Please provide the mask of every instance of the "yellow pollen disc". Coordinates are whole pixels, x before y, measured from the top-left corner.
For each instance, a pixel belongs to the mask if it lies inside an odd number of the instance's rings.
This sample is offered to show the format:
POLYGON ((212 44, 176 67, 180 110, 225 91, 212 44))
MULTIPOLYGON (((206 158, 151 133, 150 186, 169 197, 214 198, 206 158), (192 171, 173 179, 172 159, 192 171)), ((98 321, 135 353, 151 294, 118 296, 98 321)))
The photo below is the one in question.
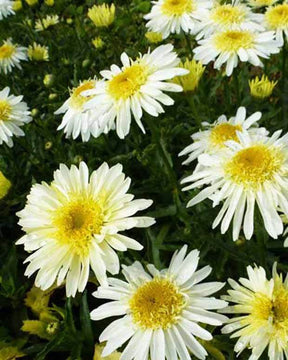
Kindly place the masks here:
POLYGON ((108 91, 113 98, 117 100, 123 99, 124 100, 135 94, 139 91, 140 87, 146 83, 148 75, 147 73, 147 69, 143 66, 139 64, 135 64, 125 69, 119 74, 115 76, 110 80, 108 82, 108 91))
POLYGON ((231 140, 239 142, 236 131, 242 131, 242 127, 239 125, 234 125, 227 123, 223 123, 215 126, 211 132, 210 137, 210 141, 213 148, 214 146, 221 147, 225 147, 225 142, 229 140, 231 140))
POLYGON ((9 119, 11 112, 12 108, 8 101, 4 100, 0 100, 0 120, 5 121, 9 120, 9 119))
POLYGON ((188 13, 194 10, 195 8, 194 1, 192 0, 165 0, 162 6, 162 11, 165 15, 172 16, 180 16, 184 14, 184 13, 188 13))
POLYGON ((287 29, 288 27, 288 4, 281 4, 271 8, 271 9, 266 12, 265 16, 270 28, 274 30, 279 29, 277 28, 283 29, 287 29))
POLYGON ((222 5, 215 8, 216 9, 212 11, 212 20, 221 25, 226 25, 224 26, 235 24, 239 24, 244 20, 245 16, 245 11, 244 11, 238 7, 230 5, 231 4, 225 4, 227 5, 222 5))
POLYGON ((82 109, 83 105, 90 99, 91 99, 91 96, 86 97, 81 95, 82 92, 88 90, 93 89, 95 86, 96 81, 94 80, 90 80, 84 82, 76 88, 73 89, 71 95, 70 100, 70 104, 73 108, 78 109, 82 109))
POLYGON ((265 181, 269 181, 273 180, 274 176, 280 169, 284 161, 282 153, 277 149, 260 144, 261 145, 254 145, 248 148, 239 151, 225 166, 225 174, 234 182, 245 187, 255 189, 262 185, 265 181))
POLYGON ((87 256, 92 239, 94 234, 99 234, 103 223, 103 215, 102 210, 98 203, 94 200, 89 198, 76 198, 76 199, 58 208, 55 214, 53 214, 53 219, 52 223, 56 230, 53 235, 61 244, 70 246, 71 250, 76 254, 80 256, 87 256))
POLYGON ((4 59, 11 58, 12 54, 13 55, 15 51, 15 46, 9 44, 5 44, 0 47, 0 60, 4 59))
POLYGON ((168 279, 155 278, 139 287, 131 299, 129 303, 133 321, 143 329, 160 329, 158 328, 166 329, 168 328, 177 322, 186 304, 184 296, 176 285, 168 279))
POLYGON ((239 50, 240 48, 247 49, 252 47, 253 45, 255 36, 251 33, 248 31, 229 30, 215 35, 214 40, 215 48, 222 52, 226 51, 229 52, 235 52, 239 50))

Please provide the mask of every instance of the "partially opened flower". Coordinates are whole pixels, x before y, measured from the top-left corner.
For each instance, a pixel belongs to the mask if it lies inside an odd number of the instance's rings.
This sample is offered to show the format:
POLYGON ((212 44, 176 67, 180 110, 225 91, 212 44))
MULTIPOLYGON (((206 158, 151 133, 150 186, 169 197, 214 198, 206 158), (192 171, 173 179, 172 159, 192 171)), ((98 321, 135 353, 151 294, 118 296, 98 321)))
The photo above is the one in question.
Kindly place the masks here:
POLYGON ((185 69, 186 69, 190 72, 186 75, 173 78, 173 82, 182 86, 184 92, 191 92, 197 89, 200 80, 205 70, 205 66, 202 65, 201 62, 198 62, 193 59, 193 60, 186 59, 186 60, 183 64, 182 61, 179 65, 185 69))
POLYGON ((200 23, 197 30, 198 33, 196 38, 199 39, 203 37, 209 37, 214 33, 218 31, 229 30, 240 30, 263 31, 264 27, 260 24, 263 22, 263 15, 252 11, 251 8, 237 0, 232 3, 225 3, 215 2, 212 8, 208 10, 201 12, 200 23))
POLYGON ((266 11, 265 16, 265 23, 267 30, 271 30, 276 32, 276 36, 277 42, 278 40, 283 47, 284 44, 284 34, 287 40, 288 36, 288 3, 286 2, 281 3, 283 4, 278 4, 268 8, 266 11))
POLYGON ((32 118, 29 110, 26 103, 22 101, 23 96, 15 96, 11 94, 9 95, 10 91, 10 87, 6 87, 0 91, 0 145, 6 143, 9 147, 13 147, 13 142, 12 137, 15 136, 17 137, 26 135, 21 128, 24 125, 31 122, 32 118))
POLYGON ((258 99, 264 99, 268 97, 272 94, 274 87, 277 85, 278 81, 271 81, 266 75, 262 75, 261 79, 257 76, 249 81, 249 85, 251 96, 252 96, 258 99))
POLYGON ((38 32, 43 31, 47 29, 52 26, 54 26, 59 23, 59 16, 57 15, 47 15, 46 17, 42 19, 38 19, 35 24, 35 30, 38 32))
POLYGON ((135 60, 130 59, 126 53, 122 53, 121 60, 123 65, 121 68, 115 65, 111 66, 110 70, 106 70, 99 73, 107 80, 97 81, 94 89, 86 91, 82 94, 94 97, 85 104, 86 108, 97 112, 97 119, 101 115, 100 122, 104 124, 104 128, 113 129, 116 127, 117 135, 122 139, 129 133, 132 113, 140 129, 145 133, 145 130, 141 121, 143 110, 155 117, 164 112, 164 110, 161 104, 170 105, 174 103, 173 99, 166 95, 164 91, 178 92, 183 90, 181 86, 165 81, 171 79, 176 76, 187 74, 188 70, 176 66, 181 62, 173 50, 173 46, 169 44, 160 46, 150 53, 141 55, 135 60))
POLYGON ((6 39, 8 40, 4 41, 2 46, 0 46, 0 75, 2 71, 5 75, 6 74, 12 71, 12 69, 14 66, 20 69, 21 69, 21 67, 20 62, 26 60, 27 60, 26 48, 17 45, 12 43, 11 39, 6 39))
POLYGON ((3 20, 3 18, 8 17, 8 16, 16 13, 13 11, 13 7, 14 1, 6 0, 0 0, 0 20, 3 20))
POLYGON ((100 306, 91 312, 91 320, 99 320, 113 316, 121 316, 119 320, 114 320, 103 332, 100 336, 100 341, 108 341, 101 356, 107 356, 129 340, 122 353, 121 358, 140 360, 172 360, 176 359, 187 360, 191 359, 189 351, 199 359, 205 359, 207 353, 197 338, 208 341, 212 339, 210 332, 197 323, 219 326, 225 321, 227 317, 209 310, 223 309, 228 303, 209 296, 222 288, 224 283, 215 282, 199 283, 210 274, 212 269, 208 266, 196 271, 199 260, 199 251, 193 250, 186 255, 188 245, 184 245, 180 251, 176 251, 168 268, 159 272, 152 264, 147 265, 148 273, 138 261, 130 266, 123 266, 123 271, 126 281, 113 278, 108 279, 108 286, 101 286, 94 294, 97 298, 113 300, 100 306))
POLYGON ((239 141, 237 133, 247 129, 251 135, 253 134, 257 135, 260 134, 267 135, 268 132, 263 128, 258 128, 257 123, 261 117, 261 112, 256 112, 246 118, 246 107, 239 107, 235 116, 227 119, 226 115, 222 115, 212 124, 204 122, 202 124, 205 130, 197 132, 191 136, 193 143, 188 146, 178 154, 179 156, 188 155, 188 158, 182 164, 188 164, 199 157, 202 153, 214 153, 225 148, 227 140, 239 141))
POLYGON ((34 41, 33 45, 30 45, 27 52, 29 59, 33 61, 49 61, 49 52, 48 47, 40 45, 35 42, 34 41))
POLYGON ((208 0, 159 0, 153 2, 152 11, 143 17, 148 21, 146 25, 150 31, 162 33, 164 39, 168 37, 171 33, 175 33, 179 34, 182 30, 186 33, 195 32, 199 23, 200 13, 205 9, 212 7, 212 1, 208 0))
POLYGON ((24 244, 25 250, 32 253, 24 262, 29 264, 24 275, 30 276, 37 271, 35 285, 45 291, 56 282, 59 287, 66 279, 66 296, 75 296, 77 290, 81 292, 85 289, 89 276, 90 265, 99 283, 107 284, 106 270, 115 275, 119 270, 119 260, 115 250, 125 251, 129 248, 136 250, 142 249, 142 244, 118 232, 137 227, 148 227, 154 223, 154 219, 149 217, 137 217, 133 215, 140 210, 144 210, 151 205, 152 201, 143 199, 133 200, 134 196, 127 193, 131 180, 122 173, 122 166, 118 164, 110 168, 104 163, 89 176, 88 166, 82 161, 78 169, 74 164, 70 169, 61 163, 59 170, 55 171, 53 181, 50 186, 45 182, 33 185, 26 206, 22 211, 18 212, 19 222, 26 234, 16 244, 24 244))
POLYGON ((2 172, 1 170, 0 173, 0 200, 5 197, 8 193, 11 187, 11 182, 5 176, 2 172))
MULTIPOLYGON (((240 278, 238 283, 230 278, 228 281, 233 290, 228 290, 228 296, 223 296, 224 299, 232 303, 224 312, 237 315, 228 321, 228 324, 223 327, 222 331, 224 334, 234 332, 230 337, 238 338, 234 349, 238 356, 245 348, 251 349, 252 353, 249 359, 256 360, 268 349, 268 356, 269 360, 282 360, 287 359, 288 351, 288 276, 283 280, 282 275, 278 275, 276 269, 276 265, 274 265, 273 272, 273 279, 267 280, 265 270, 261 267, 247 267, 248 278, 240 278)), ((263 358, 267 359, 267 355, 263 358)))
POLYGON ((115 16, 115 5, 112 3, 110 7, 106 4, 99 5, 95 5, 88 10, 88 16, 93 22, 96 27, 107 27, 113 23, 115 16))
POLYGON ((234 69, 238 66, 239 60, 242 62, 248 62, 255 66, 264 66, 259 58, 269 58, 271 54, 279 53, 280 49, 280 45, 278 41, 276 41, 274 31, 258 32, 251 30, 231 29, 233 30, 226 30, 214 33, 208 38, 198 41, 199 45, 192 51, 195 53, 194 58, 201 61, 205 65, 214 60, 214 69, 220 69, 222 65, 226 63, 226 75, 230 77, 234 69))
POLYGON ((258 8, 270 6, 277 2, 277 0, 247 0, 248 4, 253 8, 257 9, 258 8))
POLYGON ((247 131, 237 133, 239 141, 228 141, 225 149, 215 154, 201 154, 198 159, 201 169, 190 176, 183 179, 181 183, 193 183, 182 190, 188 190, 205 185, 204 189, 189 201, 187 206, 193 206, 207 198, 213 199, 213 207, 223 202, 221 209, 213 224, 213 229, 221 222, 221 234, 226 233, 233 218, 233 239, 237 240, 243 224, 244 235, 248 240, 252 237, 254 230, 254 211, 256 204, 264 222, 264 226, 271 237, 276 238, 283 232, 283 223, 278 211, 288 215, 288 195, 287 191, 288 181, 288 134, 280 138, 281 131, 277 131, 270 137, 262 136, 250 136, 247 131))

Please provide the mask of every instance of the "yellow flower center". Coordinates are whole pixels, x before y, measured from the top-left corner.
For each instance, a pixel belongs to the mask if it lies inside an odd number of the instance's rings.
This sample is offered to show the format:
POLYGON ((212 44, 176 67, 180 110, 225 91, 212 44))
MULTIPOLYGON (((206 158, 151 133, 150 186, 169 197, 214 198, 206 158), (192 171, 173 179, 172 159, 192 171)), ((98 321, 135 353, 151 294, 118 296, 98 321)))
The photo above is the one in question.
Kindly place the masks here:
POLYGON ((108 82, 108 91, 112 97, 116 100, 120 100, 121 99, 125 100, 139 91, 142 85, 146 83, 148 75, 147 69, 143 66, 139 64, 135 64, 125 69, 119 74, 115 76, 110 80, 108 82))
POLYGON ((258 145, 254 145, 248 148, 239 151, 226 165, 225 170, 226 174, 232 181, 245 187, 255 189, 262 185, 264 182, 273 180, 274 176, 280 169, 284 161, 282 153, 278 149, 269 147, 262 144, 258 145))
POLYGON ((239 142, 237 135, 237 131, 241 131, 242 127, 239 125, 234 125, 227 123, 223 123, 215 126, 211 132, 210 136, 210 140, 212 147, 225 147, 225 142, 229 140, 231 140, 239 142))
POLYGON ((162 5, 162 11, 165 15, 172 16, 180 16, 186 13, 193 11, 195 7, 193 0, 166 0, 162 5))
POLYGON ((283 29, 287 29, 288 27, 288 4, 281 4, 271 8, 271 9, 266 12, 265 16, 270 28, 274 30, 279 29, 277 28, 283 29))
POLYGON ((0 47, 0 60, 6 59, 9 58, 14 54, 15 50, 15 46, 14 46, 10 44, 5 44, 0 47))
POLYGON ((5 121, 9 120, 10 115, 12 110, 12 108, 10 104, 7 100, 0 100, 0 120, 5 121))
POLYGON ((83 198, 77 198, 57 209, 56 214, 54 214, 52 224, 56 229, 54 236, 61 244, 70 246, 72 251, 76 254, 82 257, 87 256, 92 240, 94 234, 99 234, 103 224, 103 213, 101 207, 94 199, 81 197, 83 198))
POLYGON ((240 48, 247 49, 252 47, 253 45, 255 36, 251 33, 249 31, 231 30, 227 30, 227 31, 217 34, 214 38, 214 42, 216 49, 217 49, 222 52, 226 51, 229 52, 235 52, 239 50, 240 48))
POLYGON ((160 329, 158 328, 166 329, 168 328, 177 322, 186 304, 184 296, 176 285, 168 279, 155 278, 139 287, 129 302, 130 308, 134 322, 142 328, 145 329, 160 329))
POLYGON ((225 26, 235 24, 239 24, 244 20, 245 16, 245 11, 239 7, 233 6, 230 4, 225 4, 227 5, 222 5, 215 8, 216 9, 212 11, 212 20, 221 25, 225 26))
POLYGON ((93 96, 87 96, 89 97, 83 96, 81 94, 82 92, 88 90, 93 89, 95 86, 96 81, 94 80, 90 80, 84 82, 76 88, 73 89, 71 94, 70 97, 70 104, 73 108, 78 109, 82 109, 83 105, 93 96))

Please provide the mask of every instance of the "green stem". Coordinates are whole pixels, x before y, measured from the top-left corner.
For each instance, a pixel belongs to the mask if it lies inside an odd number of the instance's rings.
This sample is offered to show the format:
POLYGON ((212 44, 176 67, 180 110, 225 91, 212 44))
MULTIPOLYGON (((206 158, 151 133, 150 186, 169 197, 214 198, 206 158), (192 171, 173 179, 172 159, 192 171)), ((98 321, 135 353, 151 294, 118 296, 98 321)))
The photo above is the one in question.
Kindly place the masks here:
POLYGON ((285 97, 286 91, 286 47, 284 42, 282 53, 282 117, 283 121, 285 121, 286 99, 286 95, 285 97))
POLYGON ((199 118, 195 103, 194 96, 192 93, 186 92, 188 93, 185 93, 187 101, 192 111, 195 122, 198 128, 201 128, 201 119, 199 118))
POLYGON ((189 36, 188 34, 184 32, 184 36, 186 40, 187 46, 191 56, 193 57, 194 56, 191 44, 189 37, 189 36))

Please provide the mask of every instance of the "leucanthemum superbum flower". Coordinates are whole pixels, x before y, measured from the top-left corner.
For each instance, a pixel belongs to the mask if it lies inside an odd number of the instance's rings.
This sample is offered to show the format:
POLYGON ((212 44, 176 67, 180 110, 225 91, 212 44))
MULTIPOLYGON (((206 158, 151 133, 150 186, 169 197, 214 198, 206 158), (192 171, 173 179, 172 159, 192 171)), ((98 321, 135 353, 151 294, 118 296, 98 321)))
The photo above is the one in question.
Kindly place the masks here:
POLYGON ((210 332, 197 323, 219 326, 228 319, 221 314, 209 310, 223 309, 228 303, 209 296, 222 288, 225 283, 213 282, 199 284, 210 274, 212 269, 208 266, 196 271, 199 260, 199 250, 193 250, 186 255, 188 245, 184 245, 180 251, 176 251, 167 269, 159 271, 151 264, 147 265, 148 273, 138 261, 130 266, 123 265, 123 271, 126 281, 108 277, 108 286, 100 286, 93 295, 101 299, 109 299, 113 301, 100 306, 91 312, 91 320, 99 320, 113 316, 121 316, 119 320, 115 320, 100 334, 100 342, 108 341, 101 356, 105 357, 121 346, 129 340, 122 353, 122 358, 140 360, 171 360, 176 359, 187 360, 191 359, 189 351, 199 359, 205 359, 207 352, 197 339, 208 341, 212 339, 210 332))
POLYGON ((256 112, 246 118, 246 107, 239 107, 235 116, 227 119, 226 115, 222 115, 213 123, 203 122, 202 125, 205 130, 202 130, 196 133, 191 136, 193 143, 187 146, 184 150, 179 153, 179 156, 188 155, 188 158, 181 164, 188 164, 199 157, 202 153, 214 153, 226 147, 225 143, 229 140, 238 141, 237 131, 248 130, 250 134, 259 134, 260 132, 264 135, 269 133, 263 128, 258 128, 257 123, 261 116, 261 112, 256 112))
POLYGON ((0 46, 0 75, 2 71, 5 75, 6 74, 12 71, 12 69, 15 65, 18 69, 21 69, 20 61, 26 61, 27 59, 27 53, 26 48, 12 43, 11 39, 8 39, 4 41, 3 42, 2 46, 0 46))
POLYGON ((59 286, 66 280, 66 296, 75 296, 77 289, 80 293, 85 289, 89 276, 90 266, 101 285, 107 284, 106 270, 115 275, 119 272, 119 260, 115 250, 124 251, 128 249, 141 250, 143 246, 134 239, 118 233, 135 227, 148 227, 154 223, 154 219, 150 217, 139 217, 133 216, 136 212, 146 209, 152 204, 152 200, 141 199, 133 200, 134 196, 127 193, 130 185, 130 178, 125 178, 120 163, 110 168, 105 162, 89 176, 89 170, 85 163, 81 162, 78 168, 73 164, 70 169, 62 163, 54 175, 54 179, 50 185, 44 182, 32 186, 25 208, 17 214, 19 218, 19 223, 27 234, 17 241, 18 245, 23 244, 26 251, 33 253, 24 261, 29 263, 24 275, 29 276, 38 271, 35 281, 35 285, 43 290, 47 289, 55 283, 59 286))
POLYGON ((49 54, 48 47, 40 45, 35 42, 31 45, 28 47, 27 55, 28 53, 28 58, 33 61, 49 61, 49 54))
POLYGON ((11 187, 11 182, 5 176, 1 170, 0 172, 0 200, 4 198, 8 193, 11 187))
POLYGON ((90 79, 82 82, 76 87, 71 90, 70 96, 64 103, 54 114, 60 114, 64 113, 62 121, 57 130, 62 130, 63 128, 65 133, 67 138, 71 136, 74 140, 81 134, 82 141, 85 142, 89 140, 91 135, 95 137, 99 136, 103 131, 102 127, 99 122, 95 116, 95 111, 84 109, 84 105, 91 98, 82 96, 83 91, 89 90, 94 88, 96 84, 96 79, 90 79))
POLYGON ((268 97, 272 94, 274 87, 277 85, 278 81, 270 81, 268 77, 266 75, 262 75, 261 79, 257 76, 249 81, 250 95, 258 99, 264 99, 268 97))
POLYGON ((144 19, 148 20, 146 26, 150 31, 162 33, 163 39, 168 37, 172 33, 179 34, 182 30, 186 33, 195 33, 197 26, 199 23, 200 14, 203 9, 209 9, 212 5, 212 1, 208 0, 159 0, 157 1, 152 1, 153 5, 150 13, 145 15, 144 19))
POLYGON ((273 276, 271 280, 267 280, 265 270, 261 267, 247 267, 248 278, 240 278, 238 283, 230 278, 228 281, 232 289, 228 291, 229 296, 223 296, 222 298, 232 303, 223 312, 237 315, 229 320, 228 324, 223 327, 222 332, 226 334, 233 332, 231 338, 239 338, 236 343, 234 349, 238 356, 246 347, 252 350, 249 360, 258 360, 268 346, 268 356, 269 360, 283 360, 288 358, 288 275, 283 281, 283 277, 277 273, 276 264, 274 264, 273 271, 273 276))
POLYGON ((214 69, 220 69, 222 65, 226 63, 226 75, 230 77, 234 69, 238 66, 239 60, 242 62, 248 62, 255 66, 263 66, 260 58, 268 59, 271 54, 279 53, 280 49, 280 44, 275 38, 275 31, 268 31, 259 33, 254 31, 237 29, 239 30, 226 30, 217 32, 209 37, 198 41, 199 46, 193 49, 195 59, 200 61, 205 65, 214 60, 214 69))
POLYGON ((13 147, 13 143, 12 136, 24 136, 25 134, 20 127, 28 123, 32 120, 29 110, 26 103, 22 101, 23 96, 15 96, 11 94, 9 95, 10 91, 10 87, 6 87, 0 91, 0 145, 6 143, 9 147, 13 147))
POLYGON ((110 7, 106 4, 99 5, 95 5, 88 10, 88 16, 93 22, 96 27, 107 27, 113 23, 115 18, 115 5, 112 3, 110 7))
POLYGON ((266 11, 265 16, 265 25, 267 29, 267 30, 271 30, 276 32, 276 38, 279 43, 280 43, 282 47, 284 44, 284 34, 287 40, 288 36, 288 3, 286 2, 281 3, 283 4, 278 4, 268 8, 266 11))
POLYGON ((7 16, 11 15, 16 13, 13 11, 13 5, 14 1, 6 0, 0 0, 0 21, 4 19, 2 18, 9 17, 7 16))
POLYGON ((246 238, 250 240, 254 231, 254 210, 257 205, 264 223, 264 227, 271 237, 276 238, 283 232, 283 223, 278 211, 288 214, 288 195, 287 191, 288 181, 288 134, 280 138, 281 131, 277 131, 270 137, 259 135, 250 136, 247 131, 237 132, 238 141, 227 141, 225 150, 212 154, 202 154, 197 158, 202 169, 183 179, 181 183, 193 183, 182 190, 189 190, 202 186, 206 186, 199 193, 188 202, 187 206, 194 206, 209 197, 213 202, 213 207, 223 202, 222 207, 212 226, 214 228, 221 223, 221 234, 225 233, 228 229, 233 217, 233 240, 237 240, 242 226, 246 238))
POLYGON ((97 117, 104 128, 108 131, 115 128, 118 136, 122 139, 129 133, 132 114, 141 130, 145 133, 145 130, 141 121, 143 110, 155 117, 164 112, 162 105, 173 105, 173 99, 164 93, 164 91, 177 92, 182 91, 182 86, 165 81, 171 79, 176 76, 188 74, 188 70, 176 66, 181 62, 173 50, 173 46, 169 44, 160 46, 151 52, 141 55, 135 60, 130 59, 126 53, 122 53, 121 60, 123 65, 121 68, 113 64, 109 70, 99 72, 106 80, 97 81, 94 89, 86 91, 82 94, 93 97, 85 105, 86 108, 97 112, 97 117))
POLYGON ((205 70, 205 66, 204 66, 199 62, 195 61, 195 59, 192 60, 186 59, 184 63, 180 62, 179 66, 183 68, 188 70, 190 72, 186 75, 173 78, 173 82, 182 86, 184 92, 191 92, 195 90, 198 86, 200 80, 205 70))
POLYGON ((264 27, 260 24, 263 22, 263 15, 252 11, 251 8, 237 0, 232 3, 225 3, 215 2, 212 8, 208 10, 202 11, 199 15, 200 24, 198 26, 197 31, 197 35, 196 39, 200 39, 203 37, 207 38, 217 31, 232 30, 230 29, 240 30, 263 31, 264 27))
POLYGON ((257 9, 258 8, 270 6, 274 4, 274 3, 278 1, 276 0, 247 0, 248 4, 253 8, 257 9))
POLYGON ((59 16, 57 15, 47 15, 46 17, 42 19, 38 19, 35 24, 35 30, 38 32, 43 31, 47 29, 52 26, 54 26, 59 23, 59 16))

